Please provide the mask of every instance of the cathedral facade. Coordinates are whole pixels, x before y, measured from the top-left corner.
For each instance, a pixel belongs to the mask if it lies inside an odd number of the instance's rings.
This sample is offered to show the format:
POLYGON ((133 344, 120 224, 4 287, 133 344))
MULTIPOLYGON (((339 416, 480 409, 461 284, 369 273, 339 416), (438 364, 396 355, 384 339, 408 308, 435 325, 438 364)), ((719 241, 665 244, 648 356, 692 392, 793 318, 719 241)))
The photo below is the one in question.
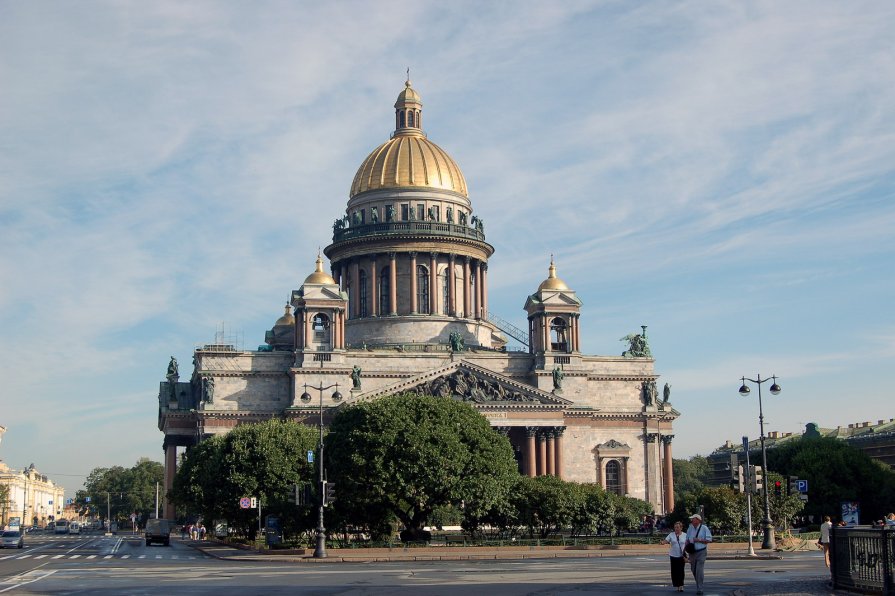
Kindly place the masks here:
MULTIPOLYGON (((512 443, 522 475, 552 475, 578 482, 596 482, 610 491, 646 500, 661 514, 673 509, 672 426, 679 413, 671 406, 668 385, 661 396, 645 332, 629 335, 630 348, 620 356, 584 355, 580 349, 581 299, 558 275, 551 258, 546 277, 524 301, 528 329, 520 329, 491 313, 488 306, 488 260, 495 250, 486 240, 484 220, 474 212, 464 176, 455 161, 423 133, 421 98, 408 81, 395 102, 394 132, 363 161, 354 177, 344 215, 334 221, 332 241, 323 251, 329 262, 328 273, 319 254, 314 271, 303 281, 257 351, 244 351, 226 343, 209 344, 195 350, 190 380, 181 382, 177 361, 173 357, 159 391, 159 428, 164 434, 166 488, 172 488, 178 450, 240 425, 277 417, 315 425, 322 398, 325 418, 347 404, 403 392, 425 393, 468 402, 512 443), (510 339, 525 347, 523 351, 506 350, 510 339), (310 387, 316 389, 309 404, 300 400, 310 387), (337 404, 330 397, 336 387, 345 398, 337 404)), ((164 516, 173 518, 173 508, 168 503, 164 516)))

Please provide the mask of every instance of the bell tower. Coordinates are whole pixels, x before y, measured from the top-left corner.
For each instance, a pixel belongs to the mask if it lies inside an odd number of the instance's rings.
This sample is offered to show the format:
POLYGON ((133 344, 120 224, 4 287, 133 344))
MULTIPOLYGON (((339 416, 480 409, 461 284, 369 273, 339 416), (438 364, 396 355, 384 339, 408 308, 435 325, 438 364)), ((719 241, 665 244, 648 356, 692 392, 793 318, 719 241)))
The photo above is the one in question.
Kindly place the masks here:
POLYGON ((569 288, 565 282, 556 275, 556 268, 552 256, 547 277, 539 286, 538 290, 527 298, 524 308, 528 315, 530 340, 529 345, 529 352, 536 357, 536 368, 551 368, 556 365, 567 365, 580 358, 580 343, 579 322, 581 302, 577 297, 575 291, 569 288))

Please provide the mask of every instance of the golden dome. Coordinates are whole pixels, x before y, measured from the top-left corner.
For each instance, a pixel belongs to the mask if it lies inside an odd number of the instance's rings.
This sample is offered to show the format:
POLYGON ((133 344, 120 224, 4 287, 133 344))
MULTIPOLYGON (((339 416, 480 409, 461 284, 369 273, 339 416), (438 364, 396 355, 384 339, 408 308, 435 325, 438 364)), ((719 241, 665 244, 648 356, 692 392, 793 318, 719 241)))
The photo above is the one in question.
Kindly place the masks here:
POLYGON ((556 276, 556 268, 553 261, 553 257, 551 255, 551 260, 549 268, 548 278, 541 283, 538 288, 538 291, 545 290, 569 290, 569 288, 565 282, 556 276))
POLYGON ((285 304, 285 313, 275 322, 275 327, 282 326, 290 326, 294 325, 295 321, 293 314, 291 312, 291 308, 289 304, 285 304))
POLYGON ((456 192, 468 198, 466 181, 457 163, 440 147, 427 139, 421 127, 422 105, 419 95, 407 80, 394 106, 396 111, 395 130, 391 138, 371 152, 357 171, 350 190, 350 197, 371 190, 390 188, 420 187, 441 189, 456 192))
POLYGON ((335 285, 336 283, 332 276, 324 272, 323 267, 323 261, 319 253, 316 262, 316 270, 305 279, 305 284, 322 284, 335 285))

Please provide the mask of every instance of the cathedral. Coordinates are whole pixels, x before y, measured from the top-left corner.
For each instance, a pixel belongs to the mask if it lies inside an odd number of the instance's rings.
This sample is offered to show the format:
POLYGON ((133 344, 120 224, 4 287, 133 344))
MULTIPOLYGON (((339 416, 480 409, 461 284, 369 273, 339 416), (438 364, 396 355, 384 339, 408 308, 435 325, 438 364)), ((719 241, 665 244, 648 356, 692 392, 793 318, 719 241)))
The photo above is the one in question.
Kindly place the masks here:
MULTIPOLYGON (((165 380, 160 383, 158 425, 164 436, 166 490, 171 488, 177 464, 177 450, 240 425, 275 418, 316 425, 322 398, 325 420, 344 405, 409 391, 465 401, 487 418, 494 429, 512 442, 521 475, 554 475, 570 481, 598 483, 609 491, 649 501, 659 514, 673 510, 672 426, 679 413, 672 407, 667 383, 661 396, 645 330, 628 336, 629 348, 620 356, 582 355, 579 320, 585 308, 574 290, 559 276, 552 257, 544 278, 524 300, 528 329, 518 328, 489 311, 488 260, 496 249, 486 241, 484 221, 475 211, 459 164, 424 134, 421 97, 407 80, 394 105, 394 132, 361 163, 352 181, 345 213, 332 224, 332 241, 317 258, 315 268, 291 294, 291 299, 257 350, 246 351, 224 341, 195 349, 190 380, 181 381, 177 361, 172 357, 165 380), (511 339, 524 350, 507 349, 511 339)), ((166 504, 165 518, 174 518, 173 506, 166 504)))

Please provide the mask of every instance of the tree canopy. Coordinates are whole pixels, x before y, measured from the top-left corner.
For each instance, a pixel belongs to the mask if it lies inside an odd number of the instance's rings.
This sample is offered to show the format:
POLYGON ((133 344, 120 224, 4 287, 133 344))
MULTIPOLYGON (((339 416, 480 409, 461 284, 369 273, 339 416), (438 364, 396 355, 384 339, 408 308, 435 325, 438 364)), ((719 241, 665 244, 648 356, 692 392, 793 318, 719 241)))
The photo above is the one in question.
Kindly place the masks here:
POLYGON ((792 475, 808 481, 809 499, 804 512, 815 516, 830 515, 835 518, 839 515, 842 501, 857 501, 861 508, 861 523, 869 523, 882 518, 893 509, 895 501, 895 472, 888 466, 871 458, 867 454, 839 439, 823 437, 812 438, 804 437, 781 444, 767 452, 769 468, 785 475, 792 475))
POLYGON ((105 518, 109 513, 112 520, 124 520, 134 512, 144 520, 154 514, 157 484, 163 487, 164 466, 160 463, 142 457, 132 468, 116 466, 108 468, 96 468, 91 471, 84 484, 84 489, 76 492, 76 502, 85 513, 105 518))
POLYGON ((307 450, 316 450, 318 442, 318 430, 290 422, 271 420, 265 422, 239 426, 225 435, 207 439, 186 453, 175 477, 171 500, 194 516, 200 515, 209 520, 222 518, 254 535, 258 517, 257 509, 240 509, 239 499, 245 497, 260 499, 264 510, 281 514, 284 528, 290 530, 301 529, 306 511, 297 508, 291 501, 294 484, 314 482, 316 467, 307 461, 307 450))
POLYGON ((484 511, 507 499, 510 488, 518 477, 517 465, 509 441, 491 428, 487 420, 467 404, 450 399, 412 394, 405 394, 352 405, 340 411, 332 422, 326 442, 325 458, 330 478, 336 481, 338 498, 336 506, 346 518, 365 524, 374 533, 381 533, 393 519, 399 520, 411 535, 419 536, 436 508, 449 505, 469 512, 484 511))

